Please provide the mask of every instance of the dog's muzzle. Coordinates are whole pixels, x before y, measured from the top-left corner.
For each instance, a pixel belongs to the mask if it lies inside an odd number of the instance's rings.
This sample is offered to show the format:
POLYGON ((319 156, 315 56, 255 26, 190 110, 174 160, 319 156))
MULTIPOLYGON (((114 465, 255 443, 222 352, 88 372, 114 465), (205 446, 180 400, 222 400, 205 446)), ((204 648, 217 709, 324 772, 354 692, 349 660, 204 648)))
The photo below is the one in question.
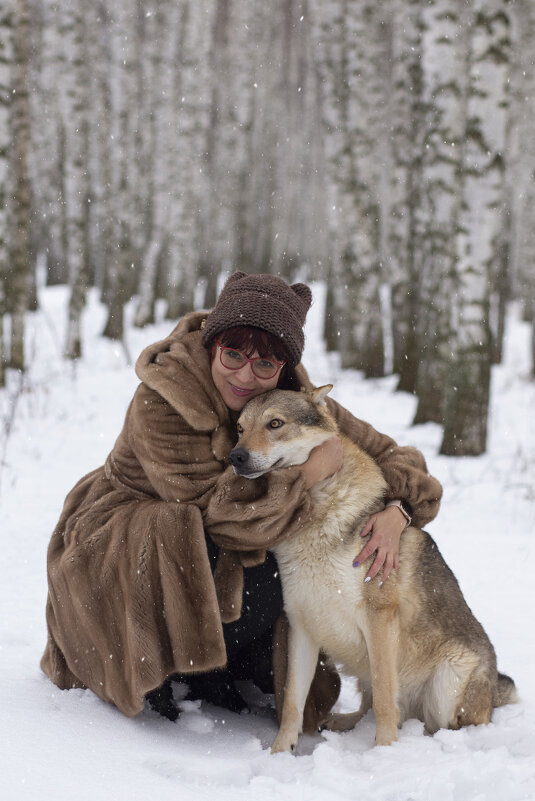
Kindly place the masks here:
POLYGON ((241 473, 247 470, 247 466, 249 461, 249 452, 242 448, 237 448, 230 452, 229 456, 229 460, 232 466, 233 466, 237 473, 241 473))

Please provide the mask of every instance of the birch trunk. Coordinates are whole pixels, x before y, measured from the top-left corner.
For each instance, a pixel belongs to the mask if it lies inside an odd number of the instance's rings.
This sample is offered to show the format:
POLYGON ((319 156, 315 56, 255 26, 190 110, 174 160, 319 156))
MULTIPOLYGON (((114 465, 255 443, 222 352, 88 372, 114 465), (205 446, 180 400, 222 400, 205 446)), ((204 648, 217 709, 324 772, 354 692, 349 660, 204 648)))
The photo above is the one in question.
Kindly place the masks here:
POLYGON ((512 77, 513 93, 511 162, 508 168, 508 179, 511 201, 511 279, 513 296, 520 299, 524 319, 532 325, 532 373, 535 377, 535 271, 533 267, 535 263, 535 159, 535 138, 533 134, 535 127, 535 72, 532 61, 533 43, 535 39, 535 7, 531 0, 518 0, 511 8, 514 31, 513 66, 512 77))
POLYGON ((80 358, 82 351, 81 318, 86 299, 88 279, 87 258, 87 210, 89 193, 88 184, 88 129, 87 110, 88 102, 86 57, 84 35, 83 5, 79 0, 73 0, 63 6, 58 29, 61 51, 59 60, 60 76, 60 105, 65 135, 64 142, 64 205, 66 225, 66 254, 70 292, 65 356, 70 359, 80 358))
POLYGON ((207 167, 206 158, 210 120, 211 78, 209 69, 216 7, 215 0, 189 0, 185 3, 184 36, 180 62, 181 86, 180 111, 178 121, 179 146, 176 152, 176 168, 178 176, 171 211, 170 236, 170 255, 167 318, 175 319, 194 307, 194 293, 200 261, 199 247, 200 235, 200 218, 203 202, 207 194, 207 167))
POLYGON ((136 157, 134 136, 136 119, 136 77, 135 66, 138 49, 137 30, 137 3, 133 0, 115 0, 110 5, 110 42, 111 64, 110 68, 111 138, 112 143, 111 160, 111 195, 112 213, 110 262, 108 268, 108 282, 103 296, 108 307, 108 316, 103 335, 111 339, 122 339, 124 334, 124 306, 129 296, 130 282, 134 267, 133 229, 136 223, 136 197, 132 186, 134 161, 136 157))
POLYGON ((41 30, 39 58, 39 72, 35 79, 32 103, 32 137, 34 144, 34 181, 32 190, 37 212, 35 219, 38 246, 35 250, 46 254, 46 283, 51 284, 62 284, 68 281, 66 250, 66 238, 63 183, 64 141, 63 128, 59 106, 58 75, 58 57, 61 52, 57 19, 57 5, 51 0, 42 0, 39 7, 41 30))
POLYGON ((25 317, 28 307, 30 259, 30 188, 29 165, 30 137, 29 78, 30 48, 30 7, 29 0, 17 0, 14 11, 13 54, 14 52, 11 114, 12 160, 14 179, 13 218, 12 217, 10 296, 11 331, 10 365, 16 369, 23 370, 25 366, 24 334, 25 326, 25 317))
POLYGON ((87 270, 91 285, 98 286, 102 291, 106 282, 105 274, 112 255, 112 189, 111 162, 115 148, 112 138, 110 86, 110 68, 111 60, 108 10, 104 4, 82 4, 85 27, 85 49, 87 56, 87 112, 88 141, 87 146, 88 184, 87 223, 87 270))
POLYGON ((435 0, 425 7, 423 13, 424 30, 423 39, 424 100, 427 109, 420 214, 420 229, 418 263, 421 270, 418 327, 418 342, 420 354, 417 382, 418 405, 414 422, 443 422, 444 413, 445 377, 449 351, 451 278, 457 255, 455 247, 461 191, 461 149, 466 127, 466 53, 469 21, 463 0, 435 0))
POLYGON ((452 352, 448 370, 445 422, 441 453, 448 455, 479 455, 486 450, 487 424, 492 353, 489 319, 491 271, 502 227, 501 218, 503 202, 508 100, 507 91, 509 70, 510 30, 509 17, 500 0, 478 0, 474 4, 474 17, 471 27, 471 44, 469 61, 468 124, 463 151, 463 200, 456 243, 458 254, 454 276, 455 302, 452 307, 451 336, 450 344, 452 352))
POLYGON ((380 275, 379 250, 379 199, 372 184, 369 163, 374 158, 372 129, 370 124, 374 117, 372 93, 377 86, 373 74, 377 43, 375 28, 374 5, 365 1, 320 3, 316 1, 311 4, 315 29, 316 57, 321 83, 324 130, 329 186, 330 225, 334 251, 331 281, 334 307, 327 312, 337 319, 342 366, 360 368, 369 376, 383 374, 383 343, 379 295, 380 275), (366 26, 371 20, 372 34, 366 26))
POLYGON ((306 280, 315 274, 323 278, 323 269, 318 275, 318 266, 323 267, 327 262, 327 251, 325 239, 326 206, 324 196, 326 173, 323 155, 323 136, 318 105, 318 85, 314 62, 313 28, 308 0, 280 0, 279 12, 280 20, 276 30, 275 64, 279 66, 279 83, 275 90, 278 107, 270 108, 270 114, 275 120, 274 132, 275 150, 272 156, 275 173, 274 228, 275 235, 271 245, 272 257, 271 270, 291 280, 297 277, 306 280))
POLYGON ((10 264, 9 251, 9 201, 10 193, 9 188, 11 180, 9 156, 9 150, 11 139, 10 132, 10 110, 12 94, 13 44, 13 6, 11 2, 5 2, 0 9, 0 387, 5 385, 5 371, 7 363, 6 345, 4 335, 4 324, 7 312, 8 281, 10 264))
POLYGON ((394 5, 392 48, 391 94, 388 109, 392 134, 392 161, 391 180, 388 185, 390 201, 384 211, 386 244, 384 262, 391 291, 392 307, 393 371, 399 375, 398 391, 416 392, 419 358, 419 344, 417 336, 417 324, 419 312, 419 293, 421 240, 418 219, 421 197, 425 126, 423 99, 422 40, 422 0, 401 0, 394 5))
POLYGON ((171 200, 174 189, 174 162, 176 142, 176 109, 175 96, 180 90, 180 75, 176 75, 175 64, 176 57, 180 50, 180 38, 183 27, 182 19, 183 11, 181 3, 161 2, 146 20, 144 57, 143 90, 142 94, 147 100, 144 122, 146 139, 144 160, 147 174, 147 206, 150 210, 147 242, 144 248, 138 289, 139 299, 134 324, 141 326, 154 321, 154 315, 158 275, 161 265, 169 260, 167 252, 170 232, 171 200))

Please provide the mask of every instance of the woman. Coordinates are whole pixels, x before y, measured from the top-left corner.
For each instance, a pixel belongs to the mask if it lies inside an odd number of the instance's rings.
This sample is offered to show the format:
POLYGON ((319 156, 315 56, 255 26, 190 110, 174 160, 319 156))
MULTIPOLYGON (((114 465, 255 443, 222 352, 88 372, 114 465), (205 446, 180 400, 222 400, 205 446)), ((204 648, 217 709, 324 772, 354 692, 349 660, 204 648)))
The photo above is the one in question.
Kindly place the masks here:
MULTIPOLYGON (((311 504, 308 488, 335 472, 341 466, 341 447, 336 437, 314 451, 305 465, 278 470, 250 482, 234 474, 226 459, 236 440, 235 423, 247 400, 276 386, 296 390, 311 385, 300 361, 304 343, 303 327, 312 296, 306 284, 289 285, 275 276, 235 273, 229 278, 212 312, 186 314, 168 338, 145 349, 135 367, 141 381, 127 412, 124 427, 104 465, 81 479, 68 495, 48 550, 49 597, 47 603, 48 643, 40 666, 60 688, 87 687, 129 716, 142 710, 146 696, 159 712, 174 720, 177 714, 168 678, 185 677, 193 695, 238 709, 241 701, 233 685, 234 678, 251 678, 265 691, 273 690, 272 649, 276 688, 280 694, 285 672, 285 632, 280 585, 274 560, 265 550, 299 529, 307 520, 311 504)), ((341 429, 379 462, 389 486, 387 501, 393 504, 369 520, 362 534, 373 533, 357 560, 377 553, 367 577, 373 578, 382 567, 382 581, 397 564, 400 537, 410 511, 416 525, 423 525, 435 516, 441 493, 440 484, 428 474, 423 456, 413 448, 401 448, 328 398, 327 402, 341 429)), ((320 663, 307 704, 306 729, 313 729, 329 710, 338 693, 338 676, 320 663)))

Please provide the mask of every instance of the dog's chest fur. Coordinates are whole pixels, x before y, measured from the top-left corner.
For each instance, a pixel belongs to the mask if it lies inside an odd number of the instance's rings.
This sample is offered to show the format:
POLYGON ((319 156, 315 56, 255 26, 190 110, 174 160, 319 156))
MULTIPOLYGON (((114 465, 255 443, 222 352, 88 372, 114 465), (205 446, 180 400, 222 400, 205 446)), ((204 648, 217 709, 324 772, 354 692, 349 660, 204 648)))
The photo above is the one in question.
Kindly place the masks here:
POLYGON ((365 567, 353 568, 352 562, 365 543, 358 535, 368 516, 382 508, 385 483, 380 470, 372 460, 352 443, 344 438, 344 465, 338 473, 310 490, 314 506, 312 522, 298 534, 274 548, 282 579, 285 608, 291 623, 305 628, 314 641, 336 661, 355 671, 357 661, 361 670, 363 661, 367 662, 367 654, 359 623, 359 609, 363 605, 364 575, 365 567))

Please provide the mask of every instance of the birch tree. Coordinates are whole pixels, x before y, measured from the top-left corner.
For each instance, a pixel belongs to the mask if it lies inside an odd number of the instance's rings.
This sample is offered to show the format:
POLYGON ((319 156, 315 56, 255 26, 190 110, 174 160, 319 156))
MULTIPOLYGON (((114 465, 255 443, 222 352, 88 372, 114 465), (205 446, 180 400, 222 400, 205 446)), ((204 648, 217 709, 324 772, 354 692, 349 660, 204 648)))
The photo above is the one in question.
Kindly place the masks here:
POLYGON ((206 159, 210 118, 211 85, 209 68, 216 6, 215 0, 185 0, 183 21, 184 33, 180 58, 181 92, 177 129, 179 145, 175 153, 178 180, 171 209, 169 255, 167 317, 175 319, 193 307, 193 299, 199 265, 200 218, 203 201, 207 194, 207 169, 206 159))
POLYGON ((456 239, 457 255, 454 274, 454 302, 451 309, 450 344, 452 355, 449 362, 443 440, 440 453, 454 455, 478 455, 485 451, 492 351, 489 320, 490 300, 490 277, 502 226, 501 217, 503 208, 508 98, 507 94, 510 41, 510 20, 500 0, 475 0, 467 62, 470 81, 467 96, 467 128, 462 150, 463 164, 462 205, 459 216, 459 231, 456 239))
POLYGON ((535 126, 535 59, 533 53, 533 43, 535 39, 535 6, 528 0, 518 0, 511 8, 514 37, 512 76, 513 89, 511 99, 513 104, 512 121, 511 160, 507 171, 511 202, 511 254, 512 292, 521 302, 523 318, 532 325, 532 373, 535 377, 535 271, 533 267, 535 263, 535 159, 535 140, 533 133, 535 126))
POLYGON ((88 82, 83 5, 79 0, 71 0, 63 5, 59 17, 58 38, 61 43, 61 50, 59 54, 60 84, 60 106, 63 122, 64 140, 63 161, 66 244, 66 255, 70 293, 65 354, 67 358, 77 359, 82 353, 81 316, 85 303, 88 280, 87 260, 88 256, 87 238, 88 230, 88 122, 87 117, 88 97, 87 88, 88 82))
POLYGON ((66 240, 63 187, 64 145, 64 130, 59 104, 59 91, 58 58, 61 51, 58 24, 58 10, 56 0, 41 0, 38 6, 38 16, 40 27, 40 35, 38 41, 38 69, 34 68, 31 102, 33 152, 31 159, 33 179, 32 190, 36 211, 34 217, 35 231, 38 238, 37 249, 46 257, 46 283, 51 284, 68 283, 67 261, 65 252, 66 240))
POLYGON ((11 219, 10 256, 11 269, 10 276, 9 306, 11 321, 10 365, 16 369, 23 370, 25 366, 25 352, 24 343, 25 317, 28 307, 30 259, 30 187, 29 164, 30 138, 29 76, 30 48, 30 9, 29 0, 17 0, 13 13, 14 26, 13 31, 13 58, 11 116, 11 154, 13 173, 13 214, 11 219))
POLYGON ((274 52, 279 75, 274 91, 278 106, 270 105, 269 115, 275 118, 275 149, 272 156, 275 174, 274 219, 274 238, 271 245, 271 270, 292 280, 298 270, 301 278, 313 275, 319 263, 327 264, 327 249, 325 245, 326 206, 324 199, 326 172, 323 154, 323 137, 318 100, 317 74, 314 65, 313 27, 308 0, 281 0, 274 52))
POLYGON ((87 102, 86 126, 88 131, 87 144, 88 197, 86 213, 87 223, 87 267, 90 283, 103 290, 107 283, 106 272, 113 253, 112 175, 111 166, 115 154, 113 149, 110 88, 110 76, 111 54, 110 31, 111 23, 108 4, 103 2, 91 3, 82 3, 87 77, 86 97, 87 102))
POLYGON ((138 51, 137 3, 133 0, 115 0, 110 5, 110 103, 112 151, 110 177, 111 181, 111 251, 107 274, 108 280, 104 288, 104 298, 108 308, 108 315, 103 334, 112 339, 122 339, 124 332, 124 306, 130 294, 130 282, 134 265, 133 229, 138 221, 136 215, 137 206, 133 187, 134 165, 136 157, 134 134, 136 129, 137 106, 136 101, 136 55, 138 51))
POLYGON ((466 52, 469 27, 466 6, 462 0, 435 0, 425 6, 423 13, 423 68, 425 77, 424 98, 427 114, 424 147, 419 229, 420 233, 416 258, 420 273, 419 311, 417 332, 420 355, 417 382, 418 405, 414 422, 443 422, 445 373, 449 350, 449 315, 452 271, 457 257, 455 246, 460 202, 461 150, 465 132, 466 109, 465 102, 466 52))
POLYGON ((250 112, 254 77, 251 68, 251 30, 255 3, 237 3, 230 0, 219 0, 216 5, 213 46, 210 55, 210 72, 212 76, 211 119, 207 142, 207 179, 210 189, 207 199, 205 221, 201 220, 202 251, 201 274, 206 282, 206 305, 212 306, 216 300, 218 275, 223 271, 229 271, 236 263, 239 233, 239 203, 243 193, 241 164, 247 160, 248 150, 247 138, 251 121, 250 112))
POLYGON ((391 157, 392 169, 384 171, 390 176, 384 210, 385 248, 384 261, 391 290, 393 354, 393 371, 399 375, 398 390, 414 393, 416 389, 420 354, 420 343, 417 336, 420 305, 421 247, 422 243, 420 217, 425 128, 424 89, 424 77, 422 63, 422 0, 401 0, 394 4, 392 21, 391 88, 387 109, 390 122, 392 149, 391 157))
POLYGON ((9 201, 10 165, 9 161, 10 135, 11 78, 13 55, 13 5, 9 2, 5 2, 0 8, 0 387, 5 384, 5 370, 7 359, 4 331, 4 326, 7 310, 8 281, 10 268, 9 249, 9 201))
POLYGON ((367 21, 375 26, 374 4, 362 0, 321 3, 316 0, 311 5, 315 32, 316 60, 321 83, 321 97, 329 188, 330 231, 333 244, 333 263, 331 279, 333 306, 328 312, 337 320, 338 340, 343 366, 361 368, 367 376, 383 374, 383 344, 379 292, 380 276, 379 253, 379 205, 367 165, 374 156, 371 120, 374 116, 371 86, 376 87, 372 63, 377 66, 373 48, 377 46, 377 36, 366 29, 367 21))
POLYGON ((141 326, 154 321, 154 313, 158 274, 164 264, 168 267, 170 255, 168 251, 169 245, 172 206, 178 178, 175 165, 176 133, 178 114, 178 100, 181 96, 181 76, 175 65, 182 49, 183 23, 183 8, 181 3, 171 2, 161 2, 147 15, 144 41, 143 88, 142 96, 146 101, 146 110, 144 120, 146 143, 144 161, 149 165, 147 182, 149 215, 147 240, 144 246, 138 291, 139 299, 135 320, 136 325, 141 326))

